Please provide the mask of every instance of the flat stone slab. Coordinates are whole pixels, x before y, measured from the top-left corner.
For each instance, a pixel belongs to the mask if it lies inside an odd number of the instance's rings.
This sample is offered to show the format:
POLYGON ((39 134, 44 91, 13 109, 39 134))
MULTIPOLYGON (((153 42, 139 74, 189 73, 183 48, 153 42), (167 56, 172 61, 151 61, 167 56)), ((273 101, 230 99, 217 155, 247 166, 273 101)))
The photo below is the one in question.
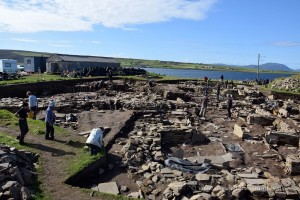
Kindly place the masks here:
POLYGON ((209 181, 210 179, 210 175, 206 174, 203 174, 199 173, 195 175, 195 179, 199 181, 209 181))
POLYGON ((163 174, 173 174, 173 171, 169 168, 163 168, 163 170, 162 168, 160 172, 163 174))
POLYGON ((223 165, 223 163, 234 160, 232 158, 233 155, 230 153, 228 153, 220 156, 200 156, 192 157, 188 157, 187 160, 193 163, 204 163, 206 159, 211 161, 211 164, 218 165, 223 165))
POLYGON ((238 174, 236 175, 242 178, 244 178, 253 179, 251 178, 256 179, 258 178, 258 174, 252 174, 254 173, 250 174, 238 174))
POLYGON ((117 195, 119 194, 119 190, 116 182, 108 182, 106 183, 102 183, 98 184, 98 188, 99 192, 109 193, 112 194, 117 195))
POLYGON ((245 179, 246 183, 250 185, 264 185, 265 183, 265 179, 245 179))

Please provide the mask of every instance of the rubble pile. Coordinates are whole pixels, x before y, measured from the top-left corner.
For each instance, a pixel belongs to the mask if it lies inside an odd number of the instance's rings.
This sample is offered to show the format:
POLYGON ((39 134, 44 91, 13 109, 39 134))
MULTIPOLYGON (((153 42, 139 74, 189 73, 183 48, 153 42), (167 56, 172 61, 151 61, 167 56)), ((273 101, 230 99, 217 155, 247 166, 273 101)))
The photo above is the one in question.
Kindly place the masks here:
POLYGON ((271 88, 274 89, 284 90, 294 92, 299 92, 300 84, 300 80, 298 78, 292 77, 286 77, 288 78, 281 79, 277 79, 271 83, 271 88))
POLYGON ((17 150, 16 148, 7 146, 0 143, 0 199, 24 199, 22 200, 32 199, 34 195, 34 191, 31 190, 30 187, 33 183, 35 174, 35 162, 37 162, 38 155, 21 150, 17 150))

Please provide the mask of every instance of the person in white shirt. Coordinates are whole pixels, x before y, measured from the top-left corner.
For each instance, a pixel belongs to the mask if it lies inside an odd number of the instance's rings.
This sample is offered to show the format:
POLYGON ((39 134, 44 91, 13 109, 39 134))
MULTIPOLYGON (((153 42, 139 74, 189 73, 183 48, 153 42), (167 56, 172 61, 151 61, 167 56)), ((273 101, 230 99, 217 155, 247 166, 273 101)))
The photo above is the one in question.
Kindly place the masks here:
POLYGON ((30 112, 33 112, 34 114, 33 119, 36 119, 37 110, 38 106, 38 102, 36 97, 35 95, 31 95, 33 94, 29 91, 25 94, 27 94, 29 100, 29 104, 28 102, 29 106, 30 112))
POLYGON ((103 131, 99 128, 94 128, 91 132, 88 138, 87 139, 86 144, 90 149, 91 155, 96 155, 103 147, 103 140, 102 142, 103 136, 103 131))

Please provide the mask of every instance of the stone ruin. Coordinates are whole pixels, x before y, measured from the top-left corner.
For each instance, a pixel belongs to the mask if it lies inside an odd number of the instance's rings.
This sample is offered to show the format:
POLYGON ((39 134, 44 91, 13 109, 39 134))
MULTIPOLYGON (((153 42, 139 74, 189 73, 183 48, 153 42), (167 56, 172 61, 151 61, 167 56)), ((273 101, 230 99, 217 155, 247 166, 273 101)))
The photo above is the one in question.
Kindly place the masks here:
POLYGON ((34 198, 35 191, 33 191, 31 187, 35 180, 35 174, 36 168, 35 166, 38 158, 37 154, 33 154, 33 153, 17 149, 13 147, 10 147, 6 145, 0 144, 0 199, 21 199, 26 200, 34 198))
MULTIPOLYGON (((204 85, 198 82, 184 82, 176 84, 157 84, 153 87, 149 87, 145 84, 129 84, 127 90, 116 90, 112 88, 88 89, 80 92, 54 95, 60 115, 56 123, 66 126, 71 125, 76 131, 76 124, 80 123, 80 111, 99 112, 105 113, 109 110, 133 110, 140 115, 132 124, 133 128, 126 133, 122 131, 108 150, 108 155, 115 159, 107 159, 107 165, 97 171, 93 183, 98 183, 87 187, 93 190, 115 194, 121 194, 130 197, 150 199, 241 199, 245 198, 260 199, 276 198, 285 199, 298 199, 300 194, 300 187, 299 129, 299 102, 295 100, 288 100, 275 99, 262 93, 258 89, 242 85, 228 89, 222 87, 221 102, 216 101, 216 91, 213 86, 209 88, 209 102, 207 118, 200 118, 194 112, 203 97, 203 89, 204 85), (233 115, 235 120, 226 120, 226 94, 231 94, 234 99, 233 115), (131 184, 125 185, 118 175, 108 177, 115 171, 125 174, 131 184), (165 161, 170 158, 176 158, 178 162, 174 166, 165 161), (111 181, 102 181, 101 176, 108 176, 106 180, 111 181), (74 120, 67 121, 72 113, 74 120)), ((17 104, 22 99, 4 98, 0 101, 0 106, 11 110, 17 108, 17 104)), ((40 97, 41 107, 46 108, 49 97, 40 97)))

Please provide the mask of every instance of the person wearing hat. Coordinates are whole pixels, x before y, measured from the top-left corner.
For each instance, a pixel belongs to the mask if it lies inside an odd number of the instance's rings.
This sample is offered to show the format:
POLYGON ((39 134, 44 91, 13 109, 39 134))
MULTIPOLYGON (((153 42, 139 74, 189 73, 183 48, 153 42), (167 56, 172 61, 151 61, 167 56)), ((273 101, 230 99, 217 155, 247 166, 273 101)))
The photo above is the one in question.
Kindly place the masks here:
POLYGON ((49 105, 46 111, 45 121, 46 123, 46 128, 45 139, 48 140, 54 140, 54 129, 55 115, 53 111, 55 104, 55 102, 54 101, 50 101, 49 105))
POLYGON ((29 104, 29 108, 31 113, 32 111, 34 115, 33 114, 33 119, 37 119, 36 118, 38 103, 36 96, 34 95, 29 91, 25 94, 28 96, 29 104))
POLYGON ((28 103, 24 102, 23 102, 21 107, 20 108, 15 114, 15 116, 19 118, 19 121, 20 133, 17 137, 18 141, 19 139, 19 144, 22 145, 24 144, 24 138, 25 136, 28 132, 29 131, 27 121, 27 117, 28 103))

